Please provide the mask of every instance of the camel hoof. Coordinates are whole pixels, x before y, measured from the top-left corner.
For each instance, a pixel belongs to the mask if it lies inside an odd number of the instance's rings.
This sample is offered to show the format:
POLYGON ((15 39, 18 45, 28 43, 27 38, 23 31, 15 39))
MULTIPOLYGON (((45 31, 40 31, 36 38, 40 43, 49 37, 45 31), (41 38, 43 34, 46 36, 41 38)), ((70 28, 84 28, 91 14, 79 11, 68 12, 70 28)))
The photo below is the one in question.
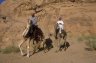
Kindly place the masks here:
POLYGON ((27 54, 21 53, 22 56, 25 56, 27 54))
POLYGON ((27 55, 28 59, 30 56, 31 55, 27 55))
POLYGON ((28 54, 22 54, 22 56, 26 56, 28 54))

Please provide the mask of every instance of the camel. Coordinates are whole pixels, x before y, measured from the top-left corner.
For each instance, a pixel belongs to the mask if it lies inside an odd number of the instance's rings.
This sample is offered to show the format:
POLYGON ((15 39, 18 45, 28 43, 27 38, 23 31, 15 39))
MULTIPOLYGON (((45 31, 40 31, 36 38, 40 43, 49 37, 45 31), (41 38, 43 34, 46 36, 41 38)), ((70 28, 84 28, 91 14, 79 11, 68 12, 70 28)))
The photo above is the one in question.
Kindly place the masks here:
POLYGON ((57 42, 58 40, 57 45, 59 47, 59 49, 63 41, 64 42, 66 40, 67 36, 67 32, 64 30, 60 29, 60 27, 58 27, 58 23, 55 27, 55 39, 58 39, 57 42))
POLYGON ((61 38, 66 39, 67 33, 64 29, 63 31, 59 26, 58 28, 58 23, 55 27, 55 38, 57 39, 61 38))
POLYGON ((44 39, 44 36, 42 30, 37 26, 33 26, 29 24, 27 24, 27 27, 23 33, 23 41, 20 42, 19 47, 21 54, 21 55, 25 55, 24 54, 21 47, 24 42, 27 42, 27 57, 30 57, 30 52, 29 54, 30 50, 29 52, 30 47, 29 44, 30 46, 30 41, 33 40, 32 43, 33 41, 33 45, 35 45, 34 51, 35 53, 37 48, 38 49, 42 40, 44 39), (25 41, 28 40, 29 39, 29 41, 25 41))

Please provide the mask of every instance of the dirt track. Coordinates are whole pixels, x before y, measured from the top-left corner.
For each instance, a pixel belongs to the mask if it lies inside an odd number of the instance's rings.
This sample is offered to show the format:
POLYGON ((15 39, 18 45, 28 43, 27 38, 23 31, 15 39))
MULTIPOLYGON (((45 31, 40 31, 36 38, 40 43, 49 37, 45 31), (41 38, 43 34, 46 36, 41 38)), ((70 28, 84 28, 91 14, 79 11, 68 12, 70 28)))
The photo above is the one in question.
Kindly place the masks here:
POLYGON ((84 43, 73 43, 75 44, 71 44, 71 46, 66 50, 68 51, 62 51, 57 53, 56 54, 55 49, 51 49, 49 52, 45 53, 42 51, 37 53, 33 55, 29 58, 28 58, 25 56, 21 56, 20 53, 16 54, 15 53, 9 54, 0 54, 0 63, 96 63, 96 52, 94 51, 89 51, 85 49, 87 48, 84 43))

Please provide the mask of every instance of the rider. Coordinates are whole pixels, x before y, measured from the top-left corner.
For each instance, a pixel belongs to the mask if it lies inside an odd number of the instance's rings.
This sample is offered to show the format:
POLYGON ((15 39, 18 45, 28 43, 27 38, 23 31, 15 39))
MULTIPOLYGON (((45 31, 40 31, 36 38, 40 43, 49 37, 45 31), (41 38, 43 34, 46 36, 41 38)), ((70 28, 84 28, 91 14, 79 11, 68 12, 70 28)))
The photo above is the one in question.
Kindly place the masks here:
POLYGON ((35 14, 36 13, 32 14, 31 18, 29 20, 30 25, 32 26, 32 30, 31 31, 33 30, 34 32, 36 25, 37 27, 37 16, 36 18, 35 14))
POLYGON ((32 14, 31 18, 28 20, 30 20, 32 25, 36 26, 37 24, 37 16, 36 18, 35 14, 36 13, 32 14))
POLYGON ((61 17, 60 17, 58 21, 57 22, 57 29, 60 28, 61 29, 60 34, 63 29, 64 31, 64 23, 61 17))
POLYGON ((32 14, 31 18, 27 20, 29 21, 28 22, 26 28, 23 33, 22 35, 25 36, 30 32, 31 33, 34 31, 36 26, 37 26, 37 16, 36 18, 35 14, 32 14))

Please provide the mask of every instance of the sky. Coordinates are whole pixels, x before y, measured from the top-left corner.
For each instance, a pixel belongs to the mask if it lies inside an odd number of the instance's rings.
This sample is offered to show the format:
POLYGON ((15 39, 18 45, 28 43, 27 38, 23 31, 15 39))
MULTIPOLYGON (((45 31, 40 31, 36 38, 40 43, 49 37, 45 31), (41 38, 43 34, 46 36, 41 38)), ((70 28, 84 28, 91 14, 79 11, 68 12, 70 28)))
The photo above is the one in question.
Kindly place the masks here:
POLYGON ((6 0, 0 0, 0 4, 4 2, 6 0))

